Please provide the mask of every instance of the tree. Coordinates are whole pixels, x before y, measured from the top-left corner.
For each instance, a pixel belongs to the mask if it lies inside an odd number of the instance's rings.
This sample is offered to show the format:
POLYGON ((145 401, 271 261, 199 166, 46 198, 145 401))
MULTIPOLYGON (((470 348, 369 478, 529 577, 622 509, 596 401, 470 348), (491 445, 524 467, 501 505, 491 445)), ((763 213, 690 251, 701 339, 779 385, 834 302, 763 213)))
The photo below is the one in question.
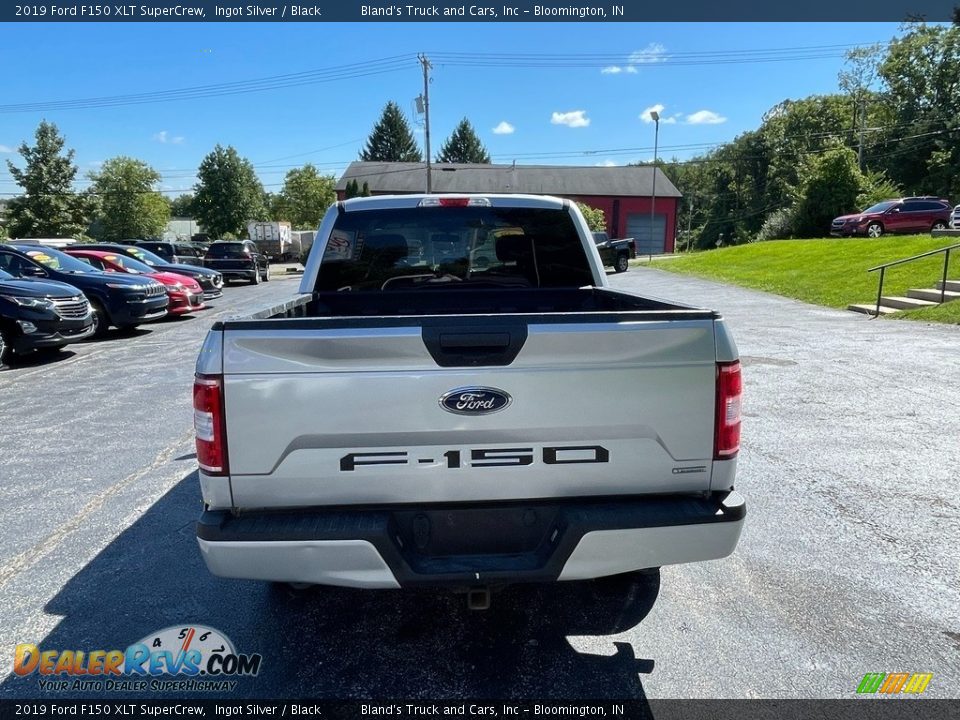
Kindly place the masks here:
POLYGON ((151 238, 161 235, 170 217, 170 205, 154 186, 162 179, 160 173, 142 161, 123 156, 119 156, 105 161, 100 170, 88 175, 93 182, 91 190, 99 199, 98 225, 96 235, 98 240, 111 241, 129 238, 151 238))
POLYGON ((360 196, 360 190, 359 185, 356 179, 352 179, 347 182, 345 189, 345 199, 348 199, 360 196))
POLYGON ((233 147, 224 148, 218 144, 201 162, 198 172, 199 181, 195 188, 194 214, 199 222, 212 237, 217 238, 227 233, 238 235, 242 233, 248 221, 266 219, 266 209, 264 205, 264 190, 249 161, 240 157, 233 147))
POLYGON ((864 179, 858 168, 856 153, 847 147, 837 147, 809 161, 805 167, 805 175, 796 207, 795 222, 795 233, 801 237, 822 237, 829 229, 831 220, 835 217, 846 213, 857 205, 857 200, 864 188, 864 179))
POLYGON ((361 197, 370 197, 372 194, 368 182, 364 181, 360 194, 361 197))
POLYGON ((290 221, 295 229, 314 229, 318 227, 320 220, 330 205, 336 201, 335 185, 337 180, 331 175, 320 175, 316 167, 311 164, 306 164, 302 168, 290 170, 286 175, 283 187, 276 197, 274 206, 277 218, 290 221))
POLYGON ((440 163, 458 163, 489 164, 491 160, 489 155, 468 119, 464 117, 443 145, 436 159, 440 163))
POLYGON ((193 216, 194 212, 193 203, 194 205, 194 196, 189 193, 185 193, 178 196, 170 201, 170 210, 171 216, 188 218, 193 216))
POLYGON ((892 150, 881 168, 887 171, 890 177, 912 194, 933 194, 945 196, 960 194, 960 175, 955 171, 960 164, 960 26, 929 25, 917 23, 910 26, 907 33, 891 42, 879 71, 887 87, 887 95, 897 129, 891 139, 892 150))
POLYGON ((27 164, 22 170, 8 160, 7 165, 12 178, 24 191, 23 195, 11 199, 7 209, 7 229, 11 237, 76 237, 85 234, 94 205, 89 195, 76 193, 72 186, 79 168, 73 163, 74 153, 72 149, 64 153, 65 141, 54 124, 42 120, 35 133, 36 144, 32 147, 23 142, 18 150, 27 164))
POLYGON ((360 153, 360 159, 364 161, 399 162, 422 162, 422 156, 406 119, 399 108, 394 102, 390 100, 385 107, 381 116, 368 137, 364 150, 360 153))
POLYGON ((581 213, 584 217, 591 231, 605 232, 607 228, 606 217, 604 213, 601 209, 595 208, 582 202, 577 202, 576 204, 581 213))

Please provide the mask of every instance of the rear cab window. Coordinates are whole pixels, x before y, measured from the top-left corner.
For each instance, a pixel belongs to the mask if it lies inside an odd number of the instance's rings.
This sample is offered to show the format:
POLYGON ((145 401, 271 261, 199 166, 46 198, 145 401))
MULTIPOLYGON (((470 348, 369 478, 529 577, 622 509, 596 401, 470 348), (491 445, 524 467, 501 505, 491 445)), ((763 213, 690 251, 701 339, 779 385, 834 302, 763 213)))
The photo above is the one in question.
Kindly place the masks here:
POLYGON ((317 292, 503 287, 580 287, 593 284, 593 275, 574 222, 567 209, 470 206, 359 210, 344 212, 337 219, 325 249, 316 286, 317 292))
POLYGON ((235 243, 215 243, 211 245, 207 251, 206 256, 210 258, 245 258, 249 256, 249 249, 242 243, 239 242, 235 243))

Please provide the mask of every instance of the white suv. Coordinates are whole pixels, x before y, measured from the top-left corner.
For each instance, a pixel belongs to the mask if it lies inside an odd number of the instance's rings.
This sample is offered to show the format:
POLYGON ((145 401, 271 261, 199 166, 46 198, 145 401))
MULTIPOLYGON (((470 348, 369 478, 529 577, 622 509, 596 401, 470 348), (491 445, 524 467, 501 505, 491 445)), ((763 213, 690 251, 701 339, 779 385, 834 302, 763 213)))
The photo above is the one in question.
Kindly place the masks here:
POLYGON ((960 205, 956 205, 953 210, 951 220, 951 227, 954 229, 960 230, 960 205))

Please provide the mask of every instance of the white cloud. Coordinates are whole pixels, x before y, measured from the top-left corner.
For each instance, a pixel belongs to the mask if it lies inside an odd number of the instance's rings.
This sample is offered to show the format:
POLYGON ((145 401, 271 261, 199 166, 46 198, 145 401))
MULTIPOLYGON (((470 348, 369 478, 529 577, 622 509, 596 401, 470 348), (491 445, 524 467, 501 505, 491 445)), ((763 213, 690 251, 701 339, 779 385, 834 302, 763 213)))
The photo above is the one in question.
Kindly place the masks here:
POLYGON ((171 136, 167 130, 163 130, 153 135, 154 140, 163 144, 182 144, 185 139, 183 136, 171 136))
POLYGON ((629 57, 628 61, 631 65, 644 64, 649 64, 663 62, 666 60, 666 49, 662 44, 656 43, 650 43, 642 50, 632 53, 629 57))
POLYGON ((497 126, 492 129, 493 134, 503 135, 512 134, 515 132, 515 127, 510 123, 506 121, 501 121, 497 126))
POLYGON ((552 112, 551 124, 567 126, 571 128, 589 127, 591 120, 585 116, 587 111, 583 110, 577 110, 566 112, 552 112))
POLYGON ((104 161, 100 160, 89 161, 89 166, 97 168, 102 167, 104 161))
POLYGON ((666 48, 662 45, 658 43, 650 43, 646 48, 634 52, 629 55, 627 59, 627 63, 623 66, 615 65, 608 66, 601 69, 602 74, 618 75, 619 74, 637 74, 639 71, 636 65, 650 64, 663 62, 667 59, 666 48))
POLYGON ((707 110, 701 110, 688 115, 684 123, 692 125, 704 125, 721 124, 727 121, 727 118, 722 116, 715 112, 707 110))
POLYGON ((14 152, 13 148, 10 147, 5 145, 0 144, 0 153, 12 153, 14 152))
POLYGON ((598 167, 616 167, 619 165, 615 161, 608 159, 604 161, 595 165, 598 167))

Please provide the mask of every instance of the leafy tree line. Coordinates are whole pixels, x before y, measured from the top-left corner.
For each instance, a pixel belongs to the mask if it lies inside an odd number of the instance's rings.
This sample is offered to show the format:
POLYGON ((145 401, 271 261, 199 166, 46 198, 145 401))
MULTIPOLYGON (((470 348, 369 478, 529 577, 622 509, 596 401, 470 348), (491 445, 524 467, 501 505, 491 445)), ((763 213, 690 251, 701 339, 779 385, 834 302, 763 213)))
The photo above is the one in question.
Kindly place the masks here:
MULTIPOLYGON (((193 217, 211 237, 242 236, 249 220, 285 220, 298 229, 316 229, 324 212, 336 199, 334 175, 324 175, 312 164, 289 170, 278 193, 266 192, 251 163, 232 147, 216 146, 200 163, 193 192, 170 199, 160 189, 161 174, 142 160, 124 156, 113 157, 87 176, 91 183, 86 191, 73 190, 79 171, 74 161, 74 154, 54 124, 44 121, 37 127, 33 146, 25 142, 18 149, 25 167, 6 161, 13 178, 24 192, 5 203, 6 224, 0 228, 0 237, 90 237, 105 241, 160 236, 171 217, 193 217)), ((422 156, 407 122, 396 103, 387 103, 360 156, 365 160, 421 162, 422 156)), ((437 162, 490 163, 490 157, 469 121, 465 117, 442 146, 437 162)), ((346 197, 371 195, 370 187, 353 180, 346 189, 346 197)))
POLYGON ((311 163, 288 171, 280 192, 266 193, 249 160, 240 156, 234 148, 217 145, 200 163, 195 191, 170 200, 160 189, 161 174, 142 160, 119 155, 104 162, 99 169, 88 174, 91 184, 84 192, 72 189, 79 171, 74 161, 74 150, 65 150, 66 142, 54 124, 44 121, 36 129, 34 146, 23 142, 18 150, 25 164, 22 168, 8 159, 8 169, 24 192, 5 203, 5 237, 90 237, 106 241, 160 236, 171 217, 193 217, 213 237, 242 236, 249 220, 289 220, 295 228, 314 229, 327 208, 336 200, 334 176, 321 174, 311 163))
POLYGON ((826 235, 833 216, 858 210, 881 199, 906 195, 932 195, 960 200, 960 25, 945 26, 910 23, 888 45, 857 48, 849 53, 836 93, 780 102, 766 113, 759 128, 739 135, 735 140, 690 161, 667 161, 660 164, 684 195, 678 220, 681 247, 705 248, 780 237, 813 237, 826 235))

